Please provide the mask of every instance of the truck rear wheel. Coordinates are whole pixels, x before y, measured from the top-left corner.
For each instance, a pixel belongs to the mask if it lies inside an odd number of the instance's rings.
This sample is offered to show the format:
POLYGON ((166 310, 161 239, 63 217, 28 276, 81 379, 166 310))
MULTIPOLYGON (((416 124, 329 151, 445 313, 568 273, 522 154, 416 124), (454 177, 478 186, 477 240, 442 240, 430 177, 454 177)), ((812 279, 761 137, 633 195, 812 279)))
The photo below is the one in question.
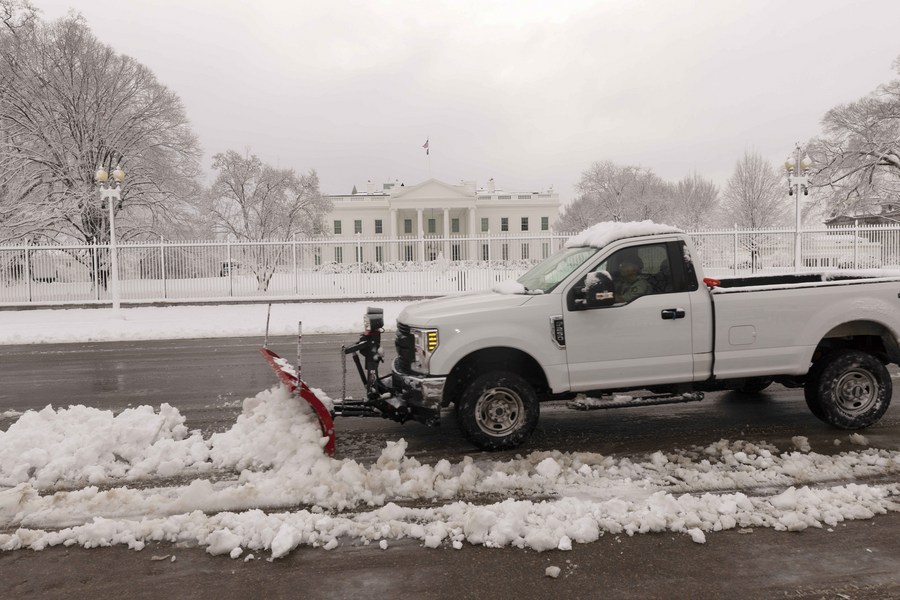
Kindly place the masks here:
POLYGON ((536 426, 539 416, 539 403, 532 387, 525 379, 515 373, 503 371, 495 371, 482 374, 473 380, 460 397, 456 410, 457 420, 462 431, 471 442, 480 448, 487 451, 510 449, 521 445, 529 436, 536 426))
POLYGON ((823 357, 811 370, 807 380, 805 393, 807 402, 813 414, 825 422, 843 429, 860 429, 876 423, 888 409, 892 394, 892 385, 890 375, 882 363, 875 357, 867 353, 855 350, 841 350, 823 357))

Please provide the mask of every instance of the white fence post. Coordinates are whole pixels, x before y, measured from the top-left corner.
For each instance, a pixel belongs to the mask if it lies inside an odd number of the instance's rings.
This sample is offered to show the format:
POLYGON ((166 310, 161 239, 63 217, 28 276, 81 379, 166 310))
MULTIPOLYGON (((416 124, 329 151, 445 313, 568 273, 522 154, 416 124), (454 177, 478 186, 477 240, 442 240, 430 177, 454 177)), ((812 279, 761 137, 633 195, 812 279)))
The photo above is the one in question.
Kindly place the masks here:
POLYGON ((27 301, 29 302, 33 301, 31 266, 31 258, 29 248, 26 246, 25 251, 24 277, 25 275, 27 294, 26 292, 27 301))
POLYGON ((738 229, 737 224, 734 225, 733 240, 733 251, 732 270, 733 274, 737 275, 738 263, 738 229))
POLYGON ((292 234, 291 242, 292 248, 292 269, 294 276, 294 293, 299 296, 300 283, 298 259, 298 250, 296 238, 296 234, 292 234))
POLYGON ((164 240, 163 236, 160 236, 160 275, 162 282, 163 294, 163 298, 167 298, 167 287, 166 272, 165 253, 164 240))
POLYGON ((93 248, 88 251, 91 252, 91 267, 93 271, 94 295, 94 299, 99 301, 100 297, 99 264, 99 244, 95 241, 93 248))
POLYGON ((231 246, 230 242, 226 242, 226 260, 227 270, 229 278, 229 296, 233 298, 233 286, 234 266, 232 260, 232 255, 231 246))

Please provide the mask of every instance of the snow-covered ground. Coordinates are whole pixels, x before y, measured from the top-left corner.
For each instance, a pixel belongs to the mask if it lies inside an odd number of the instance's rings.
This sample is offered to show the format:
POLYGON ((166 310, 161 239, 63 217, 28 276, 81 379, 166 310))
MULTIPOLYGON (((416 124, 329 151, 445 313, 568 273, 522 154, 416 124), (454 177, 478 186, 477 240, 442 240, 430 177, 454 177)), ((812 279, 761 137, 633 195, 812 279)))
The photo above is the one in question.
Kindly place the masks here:
MULTIPOLYGON (((91 342, 134 340, 262 336, 265 332, 268 308, 266 304, 227 305, 122 308, 117 314, 108 308, 91 309, 23 310, 0 311, 0 344, 91 342)), ((376 302, 323 302, 271 304, 269 335, 297 334, 298 321, 303 321, 303 333, 359 333, 362 329, 362 319, 368 305, 384 308, 386 325, 392 328, 400 311, 408 303, 396 301, 376 302)))
MULTIPOLYGON (((592 453, 536 452, 506 460, 442 460, 428 465, 406 455, 405 441, 389 442, 373 465, 325 455, 319 426, 308 406, 277 386, 244 400, 242 413, 230 430, 205 437, 186 428, 179 410, 169 405, 132 407, 119 414, 82 406, 0 414, 10 424, 0 435, 0 550, 39 549, 58 544, 91 547, 121 543, 137 550, 156 540, 202 545, 209 552, 244 559, 281 557, 302 544, 331 550, 341 544, 376 543, 386 549, 394 539, 413 538, 428 547, 449 546, 460 549, 473 544, 567 550, 605 534, 636 534, 665 531, 682 533, 700 544, 714 531, 768 527, 788 532, 816 526, 831 530, 844 520, 865 519, 900 509, 900 452, 870 447, 864 435, 842 435, 826 448, 815 448, 801 435, 781 449, 763 441, 728 440, 683 450, 664 448, 646 455, 608 456, 592 453)), ((265 306, 125 309, 117 318, 109 310, 0 312, 2 343, 260 334, 265 325, 265 306)), ((359 331, 365 304, 273 305, 272 333, 293 333, 300 318, 305 331, 359 331)), ((384 303, 389 327, 402 305, 384 303)))

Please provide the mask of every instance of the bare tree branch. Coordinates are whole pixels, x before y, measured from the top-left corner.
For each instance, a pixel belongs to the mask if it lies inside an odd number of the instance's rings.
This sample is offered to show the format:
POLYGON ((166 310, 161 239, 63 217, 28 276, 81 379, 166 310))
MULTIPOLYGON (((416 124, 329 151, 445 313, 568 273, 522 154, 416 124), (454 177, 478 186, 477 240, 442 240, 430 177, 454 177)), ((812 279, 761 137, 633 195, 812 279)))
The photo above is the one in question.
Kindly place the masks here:
MULTIPOLYGON (((278 169, 265 164, 256 156, 249 153, 243 156, 232 150, 213 156, 213 168, 219 172, 207 198, 207 214, 217 233, 231 239, 246 241, 286 241, 297 235, 307 236, 321 234, 324 229, 324 218, 331 209, 331 203, 320 193, 317 174, 313 171, 299 176, 291 169, 278 169)), ((260 246, 245 248, 244 263, 254 271, 261 290, 266 288, 285 246, 260 246)))
POLYGON ((669 206, 666 199, 668 189, 664 181, 648 169, 631 166, 621 166, 608 161, 594 162, 589 169, 582 173, 581 179, 576 188, 579 194, 578 199, 566 208, 557 226, 561 231, 579 231, 600 221, 652 220, 663 221, 669 216, 669 206))
MULTIPOLYGON (((887 201, 895 203, 900 191, 900 79, 895 79, 881 86, 869 95, 855 102, 840 105, 830 110, 823 119, 824 134, 811 143, 810 154, 817 168, 812 183, 823 192, 816 195, 824 205, 825 212, 832 215, 878 213, 881 205, 887 201)), ((900 58, 893 64, 900 73, 900 58)))
POLYGON ((117 219, 117 232, 126 238, 145 234, 165 222, 167 213, 183 211, 198 188, 200 149, 178 97, 158 82, 150 70, 128 57, 122 56, 96 39, 81 17, 73 13, 53 23, 42 23, 24 0, 0 0, 0 65, 0 237, 11 238, 39 234, 49 237, 71 238, 90 243, 108 239, 108 224, 97 209, 98 199, 92 179, 98 164, 114 167, 119 162, 128 174, 117 219))
POLYGON ((787 188, 783 179, 766 159, 754 152, 747 151, 737 163, 734 171, 727 183, 723 196, 722 209, 726 223, 749 229, 759 229, 785 224, 788 216, 787 188))

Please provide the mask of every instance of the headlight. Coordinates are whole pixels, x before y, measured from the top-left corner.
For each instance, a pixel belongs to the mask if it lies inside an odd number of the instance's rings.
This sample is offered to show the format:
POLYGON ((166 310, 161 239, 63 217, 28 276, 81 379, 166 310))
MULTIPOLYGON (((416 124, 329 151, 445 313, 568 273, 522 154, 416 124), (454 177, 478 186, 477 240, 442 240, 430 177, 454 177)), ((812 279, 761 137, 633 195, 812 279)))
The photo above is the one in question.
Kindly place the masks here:
POLYGON ((410 330, 415 342, 415 357, 410 366, 416 371, 425 374, 429 374, 430 359, 438 347, 439 343, 439 335, 437 329, 424 329, 411 327, 410 330))

